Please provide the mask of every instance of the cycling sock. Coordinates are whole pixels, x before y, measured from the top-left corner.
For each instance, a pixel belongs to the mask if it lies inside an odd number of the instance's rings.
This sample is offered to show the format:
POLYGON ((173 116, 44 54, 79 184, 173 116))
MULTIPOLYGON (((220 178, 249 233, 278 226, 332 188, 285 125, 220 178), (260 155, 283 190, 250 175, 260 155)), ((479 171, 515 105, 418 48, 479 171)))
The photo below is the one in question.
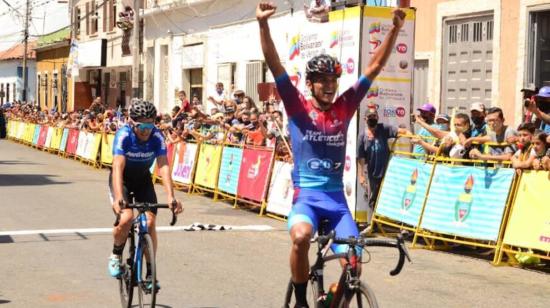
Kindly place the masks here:
POLYGON ((116 255, 120 255, 119 256, 123 254, 124 247, 125 245, 123 244, 119 246, 115 245, 113 245, 113 249, 112 253, 116 255))
POLYGON ((306 293, 307 285, 307 281, 303 283, 293 283, 294 288, 295 292, 296 303, 297 305, 301 305, 303 307, 308 307, 307 304, 306 293))
POLYGON ((146 277, 149 277, 151 274, 151 263, 147 262, 146 265, 146 277))

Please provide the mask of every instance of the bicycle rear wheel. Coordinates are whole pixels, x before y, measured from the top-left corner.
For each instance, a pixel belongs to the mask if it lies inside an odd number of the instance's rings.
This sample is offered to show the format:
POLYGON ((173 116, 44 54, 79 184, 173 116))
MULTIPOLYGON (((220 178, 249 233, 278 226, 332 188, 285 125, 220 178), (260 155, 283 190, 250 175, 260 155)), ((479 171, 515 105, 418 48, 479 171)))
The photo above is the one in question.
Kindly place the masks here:
POLYGON ((138 288, 138 302, 140 308, 147 307, 155 307, 157 290, 156 279, 156 268, 152 237, 149 234, 145 234, 141 240, 141 252, 139 258, 141 266, 138 288), (147 278, 147 268, 146 264, 148 260, 150 263, 150 276, 147 278), (148 255, 148 259, 144 256, 148 255))
POLYGON ((378 304, 373 291, 366 283, 361 282, 359 288, 351 291, 347 294, 343 296, 340 301, 336 307, 341 308, 364 308, 369 307, 374 308, 378 308, 378 304))
POLYGON ((128 258, 125 258, 124 252, 121 259, 123 263, 121 264, 123 272, 119 280, 119 289, 122 307, 128 308, 132 308, 132 301, 135 282, 133 263, 133 253, 134 245, 132 245, 130 238, 127 245, 128 247, 128 258))

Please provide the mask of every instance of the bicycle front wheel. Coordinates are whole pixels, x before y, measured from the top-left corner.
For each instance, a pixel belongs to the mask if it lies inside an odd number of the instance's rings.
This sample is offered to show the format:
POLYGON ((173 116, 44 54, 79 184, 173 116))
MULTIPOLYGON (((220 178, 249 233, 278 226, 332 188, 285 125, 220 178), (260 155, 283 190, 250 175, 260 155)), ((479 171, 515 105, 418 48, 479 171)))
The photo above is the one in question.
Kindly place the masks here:
POLYGON ((341 299, 336 307, 341 308, 368 308, 366 307, 374 308, 378 308, 378 304, 373 291, 366 283, 361 282, 358 289, 348 291, 341 299))
POLYGON ((147 307, 155 307, 157 290, 155 257, 152 238, 149 234, 145 234, 141 240, 141 251, 138 259, 141 267, 139 272, 140 274, 138 286, 138 294, 139 306, 140 308, 147 307), (150 263, 150 275, 147 275, 147 263, 150 263))
MULTIPOLYGON (((307 292, 306 295, 310 307, 318 308, 316 307, 324 307, 321 299, 318 294, 317 289, 316 280, 311 278, 308 282, 307 292)), ((291 279, 288 284, 286 293, 285 294, 285 302, 282 308, 289 308, 293 307, 296 303, 294 295, 294 287, 291 279)))
POLYGON ((121 261, 122 260, 123 264, 121 264, 122 270, 122 274, 120 278, 118 278, 119 282, 119 288, 121 303, 123 308, 132 308, 132 300, 135 282, 133 262, 133 247, 132 243, 129 239, 127 244, 129 253, 127 259, 123 253, 121 261))

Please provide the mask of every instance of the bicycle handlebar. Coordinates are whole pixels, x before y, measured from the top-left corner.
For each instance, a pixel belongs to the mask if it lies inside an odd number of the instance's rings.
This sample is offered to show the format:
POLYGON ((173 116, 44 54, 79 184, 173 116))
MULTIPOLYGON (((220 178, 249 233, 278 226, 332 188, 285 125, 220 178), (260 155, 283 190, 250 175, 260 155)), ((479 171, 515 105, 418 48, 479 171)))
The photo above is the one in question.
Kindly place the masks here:
POLYGON ((342 244, 346 245, 363 247, 367 246, 390 247, 397 248, 399 251, 399 258, 396 267, 390 271, 390 275, 393 276, 398 275, 401 271, 404 265, 405 258, 411 263, 411 259, 405 244, 403 237, 404 233, 398 234, 397 238, 396 240, 382 239, 365 238, 361 237, 339 238, 334 237, 336 232, 332 231, 327 235, 319 236, 311 241, 320 243, 321 247, 325 247, 329 242, 336 244, 342 244))
MULTIPOLYGON (((164 208, 169 208, 171 207, 167 204, 163 204, 145 203, 136 203, 128 204, 122 201, 121 206, 121 210, 126 209, 138 209, 140 212, 149 210, 153 209, 164 208)), ((172 226, 176 224, 177 220, 177 216, 175 215, 174 208, 175 204, 174 203, 171 209, 172 217, 170 224, 172 226)), ((120 212, 116 214, 116 219, 114 225, 115 227, 119 225, 120 219, 120 212)))

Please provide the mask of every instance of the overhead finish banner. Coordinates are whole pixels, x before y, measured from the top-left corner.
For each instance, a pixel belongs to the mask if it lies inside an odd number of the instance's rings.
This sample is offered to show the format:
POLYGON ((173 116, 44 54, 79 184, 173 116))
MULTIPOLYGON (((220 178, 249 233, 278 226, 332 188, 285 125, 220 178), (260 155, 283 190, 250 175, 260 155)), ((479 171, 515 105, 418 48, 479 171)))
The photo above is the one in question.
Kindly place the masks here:
POLYGON ((435 232, 482 240, 497 241, 506 203, 514 174, 514 169, 508 168, 480 168, 464 166, 455 166, 437 165, 434 174, 420 227, 435 232))
POLYGON ((414 227, 418 225, 419 220, 426 194, 433 166, 421 160, 394 156, 390 160, 377 203, 375 214, 383 216, 399 222, 402 222, 414 227))
POLYGON ((219 190, 231 194, 236 195, 237 193, 238 184, 240 168, 242 160, 243 153, 243 149, 235 147, 225 146, 223 150, 222 158, 218 182, 218 186, 219 190))
POLYGON ((521 178, 515 201, 507 227, 504 239, 504 243, 525 248, 537 249, 548 252, 550 251, 550 208, 549 204, 550 196, 550 175, 548 171, 524 171, 521 178))
POLYGON ((192 183, 192 176, 193 168, 195 163, 197 148, 197 144, 193 143, 188 143, 180 142, 176 146, 172 171, 172 177, 173 181, 179 183, 188 185, 192 183))

